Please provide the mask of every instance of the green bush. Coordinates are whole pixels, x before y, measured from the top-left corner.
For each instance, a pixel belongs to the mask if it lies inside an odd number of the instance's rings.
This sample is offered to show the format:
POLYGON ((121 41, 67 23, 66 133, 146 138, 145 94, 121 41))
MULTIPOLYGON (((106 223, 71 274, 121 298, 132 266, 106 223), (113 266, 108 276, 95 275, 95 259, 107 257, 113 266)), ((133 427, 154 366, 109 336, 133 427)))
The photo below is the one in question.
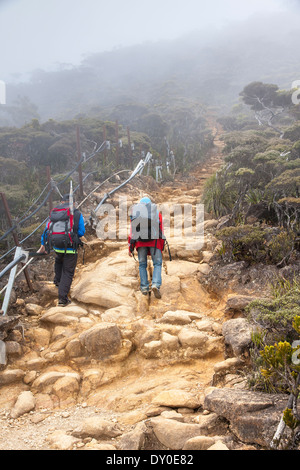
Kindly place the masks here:
POLYGON ((294 235, 282 229, 270 227, 255 227, 251 225, 239 225, 241 226, 225 228, 216 233, 217 238, 223 241, 223 256, 232 261, 246 261, 250 263, 257 263, 262 262, 270 264, 278 264, 293 251, 294 241, 294 235))
POLYGON ((269 299, 263 300, 256 300, 250 303, 247 308, 251 321, 257 323, 265 329, 277 331, 285 337, 290 336, 292 329, 292 324, 293 320, 296 315, 300 316, 300 289, 299 286, 292 289, 286 293, 270 300, 269 299))
POLYGON ((280 377, 275 369, 277 365, 280 369, 283 365, 281 352, 287 351, 291 352, 291 343, 296 340, 299 340, 300 312, 300 277, 295 275, 291 280, 280 278, 276 279, 272 286, 272 297, 268 299, 259 299, 252 302, 246 307, 246 312, 248 316, 249 322, 256 325, 256 330, 252 335, 252 341, 253 347, 251 351, 251 359, 253 369, 248 378, 249 384, 253 388, 271 393, 286 392, 288 385, 283 373, 280 377))

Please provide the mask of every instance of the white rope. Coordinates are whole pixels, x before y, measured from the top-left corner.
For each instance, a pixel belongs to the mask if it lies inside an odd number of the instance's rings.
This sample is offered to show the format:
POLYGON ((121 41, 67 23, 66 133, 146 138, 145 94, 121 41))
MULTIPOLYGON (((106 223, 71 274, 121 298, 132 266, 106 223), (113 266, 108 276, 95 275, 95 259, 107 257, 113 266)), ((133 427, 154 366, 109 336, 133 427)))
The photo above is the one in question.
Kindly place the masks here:
POLYGON ((89 194, 77 207, 79 209, 93 193, 102 186, 106 183, 112 178, 124 172, 128 172, 131 170, 122 170, 112 175, 103 182, 100 184, 95 188, 89 194))

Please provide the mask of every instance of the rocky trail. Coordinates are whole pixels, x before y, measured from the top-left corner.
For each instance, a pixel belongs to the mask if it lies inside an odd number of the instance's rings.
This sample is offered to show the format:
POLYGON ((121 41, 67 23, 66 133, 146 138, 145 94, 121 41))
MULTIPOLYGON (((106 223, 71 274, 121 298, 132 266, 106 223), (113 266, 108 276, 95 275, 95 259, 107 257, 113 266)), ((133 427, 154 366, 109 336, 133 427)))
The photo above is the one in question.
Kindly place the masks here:
MULTIPOLYGON (((173 237, 169 240, 173 261, 169 261, 167 250, 164 255, 162 299, 148 298, 139 293, 138 265, 128 254, 127 241, 100 240, 88 233, 84 266, 79 261, 71 292, 72 303, 64 308, 57 307, 56 289, 52 282, 52 261, 44 260, 38 262, 35 274, 36 293, 16 298, 9 314, 20 314, 23 330, 11 328, 6 339, 8 364, 0 373, 0 450, 72 450, 155 450, 246 449, 249 443, 264 445, 266 441, 244 438, 243 428, 236 418, 243 419, 248 411, 275 410, 272 398, 248 394, 246 381, 242 372, 246 360, 241 353, 243 344, 249 344, 249 334, 242 313, 252 291, 238 292, 228 289, 217 294, 207 289, 207 278, 212 270, 218 246, 214 231, 219 222, 206 215, 203 245, 202 249, 186 250, 181 237, 173 237), (222 411, 225 390, 230 404, 222 411), (240 414, 233 410, 233 403, 240 407, 240 414), (235 319, 231 329, 226 327, 231 319, 235 319), (228 311, 239 312, 235 315, 228 316, 228 311)), ((181 178, 160 187, 146 178, 141 180, 140 190, 133 186, 126 187, 123 194, 134 203, 145 190, 159 204, 192 204, 194 208, 200 200, 205 182, 222 164, 221 143, 217 133, 214 150, 206 163, 197 167, 188 178, 181 178)), ((111 202, 117 207, 119 194, 111 202)), ((94 204, 102 195, 94 194, 94 204)), ((234 276, 229 272, 229 282, 234 276)))

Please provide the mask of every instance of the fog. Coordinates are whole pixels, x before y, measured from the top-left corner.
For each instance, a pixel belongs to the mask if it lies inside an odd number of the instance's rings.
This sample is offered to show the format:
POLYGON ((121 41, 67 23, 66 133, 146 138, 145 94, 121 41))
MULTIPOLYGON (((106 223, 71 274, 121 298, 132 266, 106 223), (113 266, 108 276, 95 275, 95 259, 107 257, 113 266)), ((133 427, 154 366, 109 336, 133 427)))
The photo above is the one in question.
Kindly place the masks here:
POLYGON ((0 38, 1 42, 0 79, 6 83, 6 105, 0 108, 0 126, 15 125, 20 126, 34 118, 44 121, 48 119, 71 119, 80 114, 105 118, 122 118, 117 108, 127 104, 138 104, 156 111, 158 102, 176 106, 176 102, 214 106, 226 112, 239 101, 239 94, 248 83, 255 81, 277 84, 282 89, 290 89, 293 82, 300 79, 300 51, 298 47, 300 40, 300 0, 211 0, 126 0, 50 0, 0 0, 0 38))
POLYGON ((149 42, 172 40, 194 31, 203 32, 203 37, 210 36, 224 27, 241 22, 253 15, 266 15, 289 10, 297 10, 298 1, 266 0, 251 0, 246 1, 234 0, 215 0, 208 2, 204 0, 126 0, 50 0, 0 0, 0 38, 1 46, 0 79, 9 82, 25 80, 34 69, 55 70, 80 64, 83 59, 91 54, 149 42))

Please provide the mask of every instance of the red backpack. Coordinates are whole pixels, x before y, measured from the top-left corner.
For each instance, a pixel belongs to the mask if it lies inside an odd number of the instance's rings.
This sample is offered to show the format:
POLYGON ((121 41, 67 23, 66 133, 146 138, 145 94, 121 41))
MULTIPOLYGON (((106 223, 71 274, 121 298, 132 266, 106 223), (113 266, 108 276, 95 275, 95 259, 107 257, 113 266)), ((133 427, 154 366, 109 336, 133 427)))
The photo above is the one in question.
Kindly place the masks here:
POLYGON ((73 231, 74 227, 74 215, 71 214, 70 207, 59 206, 59 207, 53 209, 50 213, 50 218, 47 226, 48 234, 48 238, 49 248, 55 247, 61 249, 73 248, 75 239, 73 231))

